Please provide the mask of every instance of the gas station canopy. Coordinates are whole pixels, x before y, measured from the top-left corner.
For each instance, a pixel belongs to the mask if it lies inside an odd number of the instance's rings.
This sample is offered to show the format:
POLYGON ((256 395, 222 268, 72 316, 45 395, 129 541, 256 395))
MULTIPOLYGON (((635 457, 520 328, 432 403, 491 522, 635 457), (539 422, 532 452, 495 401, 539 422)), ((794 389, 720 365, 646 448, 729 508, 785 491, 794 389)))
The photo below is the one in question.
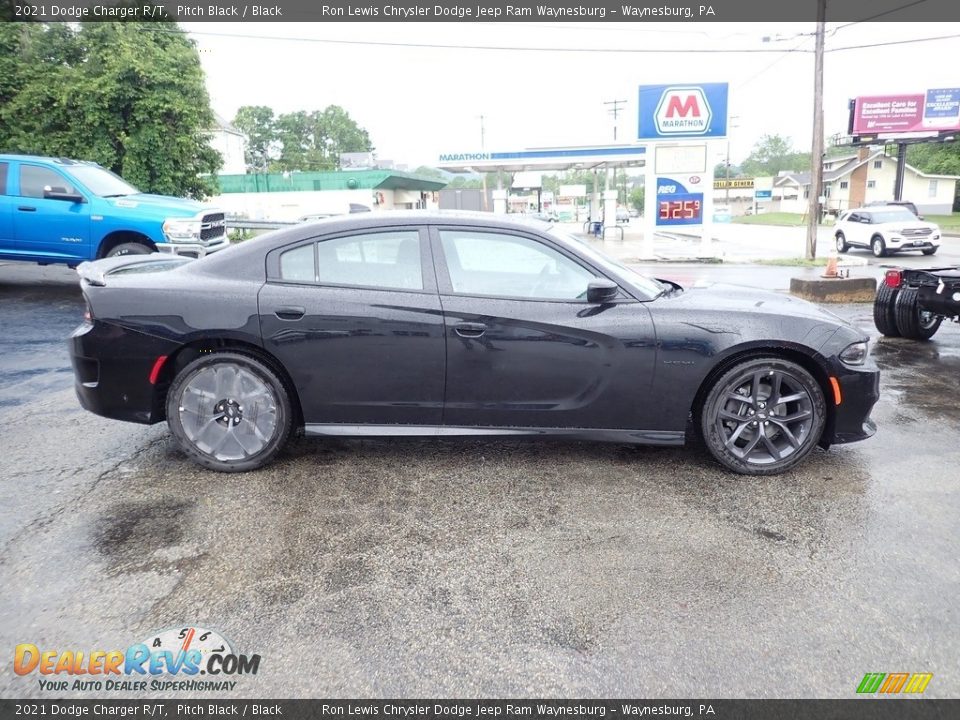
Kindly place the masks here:
POLYGON ((502 170, 506 172, 584 169, 598 169, 626 167, 641 167, 645 164, 646 148, 642 145, 623 145, 583 146, 552 148, 540 148, 506 152, 477 152, 445 153, 440 155, 437 167, 452 172, 482 172, 502 170))

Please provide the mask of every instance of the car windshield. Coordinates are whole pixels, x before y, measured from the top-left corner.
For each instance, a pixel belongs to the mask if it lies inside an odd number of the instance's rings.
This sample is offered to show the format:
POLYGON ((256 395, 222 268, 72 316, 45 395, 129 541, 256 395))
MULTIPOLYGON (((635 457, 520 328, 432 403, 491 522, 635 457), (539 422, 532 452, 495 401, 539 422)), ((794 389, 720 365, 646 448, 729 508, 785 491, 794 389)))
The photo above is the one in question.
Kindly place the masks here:
POLYGON ((917 222, 917 217, 908 210, 904 209, 892 209, 881 211, 874 211, 872 215, 875 223, 883 223, 909 221, 917 222))
POLYGON ((138 189, 131 185, 115 174, 101 167, 92 165, 73 165, 68 168, 69 172, 92 193, 101 197, 115 197, 140 193, 138 189))
POLYGON ((559 228, 553 226, 548 229, 548 233, 575 247, 579 252, 602 267, 612 267, 624 275, 639 289, 651 299, 656 297, 671 289, 654 279, 637 272, 619 261, 614 259, 590 245, 587 241, 559 228))

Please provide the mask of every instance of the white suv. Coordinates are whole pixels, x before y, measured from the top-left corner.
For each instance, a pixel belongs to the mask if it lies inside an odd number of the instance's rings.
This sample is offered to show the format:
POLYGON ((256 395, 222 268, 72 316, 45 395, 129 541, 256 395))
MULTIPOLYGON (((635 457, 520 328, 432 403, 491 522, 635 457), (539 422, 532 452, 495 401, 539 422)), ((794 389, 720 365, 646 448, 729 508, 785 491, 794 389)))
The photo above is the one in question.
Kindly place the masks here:
POLYGON ((845 211, 838 217, 835 234, 837 251, 844 254, 852 247, 861 247, 870 249, 876 257, 883 257, 890 254, 907 250, 919 250, 925 255, 934 255, 939 248, 942 234, 938 225, 920 220, 908 210, 899 206, 879 206, 845 211))

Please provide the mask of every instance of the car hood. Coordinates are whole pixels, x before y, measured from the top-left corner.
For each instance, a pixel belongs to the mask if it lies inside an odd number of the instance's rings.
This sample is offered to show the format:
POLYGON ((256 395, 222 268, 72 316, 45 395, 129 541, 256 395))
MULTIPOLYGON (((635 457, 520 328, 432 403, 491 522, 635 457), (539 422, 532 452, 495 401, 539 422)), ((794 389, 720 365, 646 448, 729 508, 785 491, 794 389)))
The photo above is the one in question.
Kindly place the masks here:
POLYGON ((169 217, 191 217, 202 211, 210 209, 209 207, 199 202, 188 199, 143 193, 139 193, 115 198, 105 198, 106 202, 119 209, 126 209, 135 210, 140 214, 149 214, 164 218, 169 217))
POLYGON ((663 299, 669 303, 689 309, 700 308, 709 316, 721 318, 738 313, 747 313, 780 316, 801 317, 826 323, 835 326, 856 328, 841 317, 810 302, 788 294, 778 293, 730 284, 716 283, 712 284, 699 284, 685 289, 682 294, 663 299))

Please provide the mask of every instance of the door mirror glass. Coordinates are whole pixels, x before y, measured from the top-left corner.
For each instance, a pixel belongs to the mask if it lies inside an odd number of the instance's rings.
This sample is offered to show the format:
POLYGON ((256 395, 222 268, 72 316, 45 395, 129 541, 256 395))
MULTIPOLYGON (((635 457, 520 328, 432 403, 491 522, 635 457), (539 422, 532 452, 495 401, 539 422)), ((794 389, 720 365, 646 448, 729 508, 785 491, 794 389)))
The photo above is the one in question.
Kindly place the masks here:
POLYGON ((588 284, 587 293, 587 301, 590 303, 605 303, 613 301, 619 295, 619 286, 615 283, 606 279, 595 279, 588 284))

